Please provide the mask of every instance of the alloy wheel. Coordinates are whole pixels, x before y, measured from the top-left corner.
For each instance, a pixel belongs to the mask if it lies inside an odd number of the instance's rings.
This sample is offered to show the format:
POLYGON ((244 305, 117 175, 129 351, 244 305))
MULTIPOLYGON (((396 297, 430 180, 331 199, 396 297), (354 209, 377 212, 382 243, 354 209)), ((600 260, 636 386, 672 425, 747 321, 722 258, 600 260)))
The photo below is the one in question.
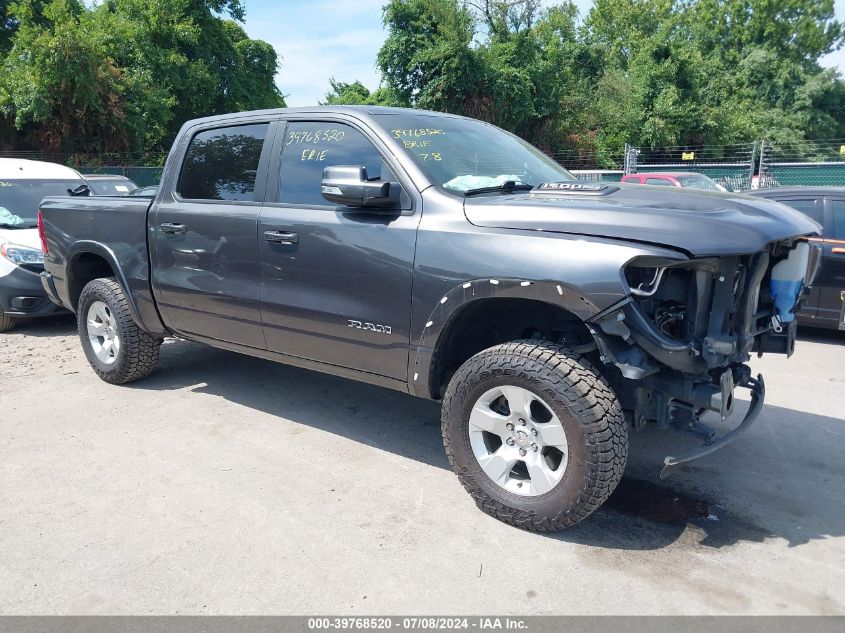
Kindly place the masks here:
POLYGON ((116 360, 120 351, 120 340, 117 330, 117 319, 107 304, 101 301, 94 301, 89 307, 87 315, 87 331, 89 340, 95 355, 99 361, 107 365, 113 364, 116 360))
POLYGON ((475 403, 469 416, 469 439, 475 458, 487 476, 499 486, 515 494, 527 496, 539 496, 549 492, 560 482, 566 470, 569 450, 565 431, 559 418, 544 400, 529 390, 518 386, 502 385, 486 391, 475 403))

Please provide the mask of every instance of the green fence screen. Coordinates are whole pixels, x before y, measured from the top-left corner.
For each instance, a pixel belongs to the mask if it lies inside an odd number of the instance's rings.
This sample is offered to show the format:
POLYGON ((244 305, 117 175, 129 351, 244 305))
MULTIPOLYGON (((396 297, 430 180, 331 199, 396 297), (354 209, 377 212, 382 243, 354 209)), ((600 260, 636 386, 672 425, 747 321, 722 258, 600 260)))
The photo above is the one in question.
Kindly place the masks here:
POLYGON ((761 185, 766 186, 845 186, 845 162, 828 162, 826 163, 771 163, 764 166, 761 185))

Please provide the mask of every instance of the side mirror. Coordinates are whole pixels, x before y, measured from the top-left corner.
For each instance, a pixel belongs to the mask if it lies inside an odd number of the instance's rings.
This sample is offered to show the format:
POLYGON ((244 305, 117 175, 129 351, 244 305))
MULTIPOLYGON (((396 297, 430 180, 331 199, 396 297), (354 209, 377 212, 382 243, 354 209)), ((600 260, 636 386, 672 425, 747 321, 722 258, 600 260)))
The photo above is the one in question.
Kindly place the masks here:
POLYGON ((400 200, 398 183, 385 182, 369 179, 366 168, 362 166, 332 166, 324 168, 321 189, 322 196, 327 200, 336 204, 347 206, 371 209, 394 210, 398 209, 400 200))

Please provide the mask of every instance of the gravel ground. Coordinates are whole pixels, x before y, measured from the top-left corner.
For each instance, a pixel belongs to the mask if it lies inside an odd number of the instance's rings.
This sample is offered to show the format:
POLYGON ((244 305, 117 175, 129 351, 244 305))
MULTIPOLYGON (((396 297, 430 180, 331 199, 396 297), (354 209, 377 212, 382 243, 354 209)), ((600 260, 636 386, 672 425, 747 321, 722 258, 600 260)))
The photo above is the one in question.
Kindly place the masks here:
POLYGON ((402 394, 181 341, 166 342, 158 371, 147 380, 121 388, 102 383, 86 365, 70 317, 25 324, 0 338, 0 614, 268 613, 439 614, 845 614, 845 335, 816 332, 804 334, 792 359, 770 356, 752 363, 767 378, 767 403, 759 421, 738 442, 660 483, 657 474, 663 455, 694 445, 687 437, 651 430, 635 435, 627 477, 608 505, 576 528, 556 535, 534 535, 505 526, 478 511, 450 471, 440 443, 438 405, 402 394))

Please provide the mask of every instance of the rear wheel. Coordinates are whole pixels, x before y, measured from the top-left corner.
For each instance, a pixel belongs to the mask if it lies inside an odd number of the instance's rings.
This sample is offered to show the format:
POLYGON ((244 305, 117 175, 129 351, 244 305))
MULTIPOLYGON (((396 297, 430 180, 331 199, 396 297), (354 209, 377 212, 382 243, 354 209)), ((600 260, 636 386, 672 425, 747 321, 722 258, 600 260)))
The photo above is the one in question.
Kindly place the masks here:
POLYGON ((628 441, 627 428, 620 404, 611 389, 590 363, 555 343, 531 340, 511 342, 488 349, 469 359, 454 375, 447 388, 442 407, 442 426, 445 448, 457 476, 482 510, 509 524, 533 531, 559 530, 574 525, 600 507, 617 486, 627 461, 628 441))
POLYGON ((153 337, 139 327, 132 318, 128 301, 121 287, 114 278, 101 278, 89 282, 82 291, 78 305, 78 330, 84 352, 89 363, 102 380, 114 384, 128 383, 148 376, 156 367, 161 340, 153 337))
POLYGON ((10 330, 14 327, 16 322, 10 317, 0 311, 0 332, 4 332, 10 330))

